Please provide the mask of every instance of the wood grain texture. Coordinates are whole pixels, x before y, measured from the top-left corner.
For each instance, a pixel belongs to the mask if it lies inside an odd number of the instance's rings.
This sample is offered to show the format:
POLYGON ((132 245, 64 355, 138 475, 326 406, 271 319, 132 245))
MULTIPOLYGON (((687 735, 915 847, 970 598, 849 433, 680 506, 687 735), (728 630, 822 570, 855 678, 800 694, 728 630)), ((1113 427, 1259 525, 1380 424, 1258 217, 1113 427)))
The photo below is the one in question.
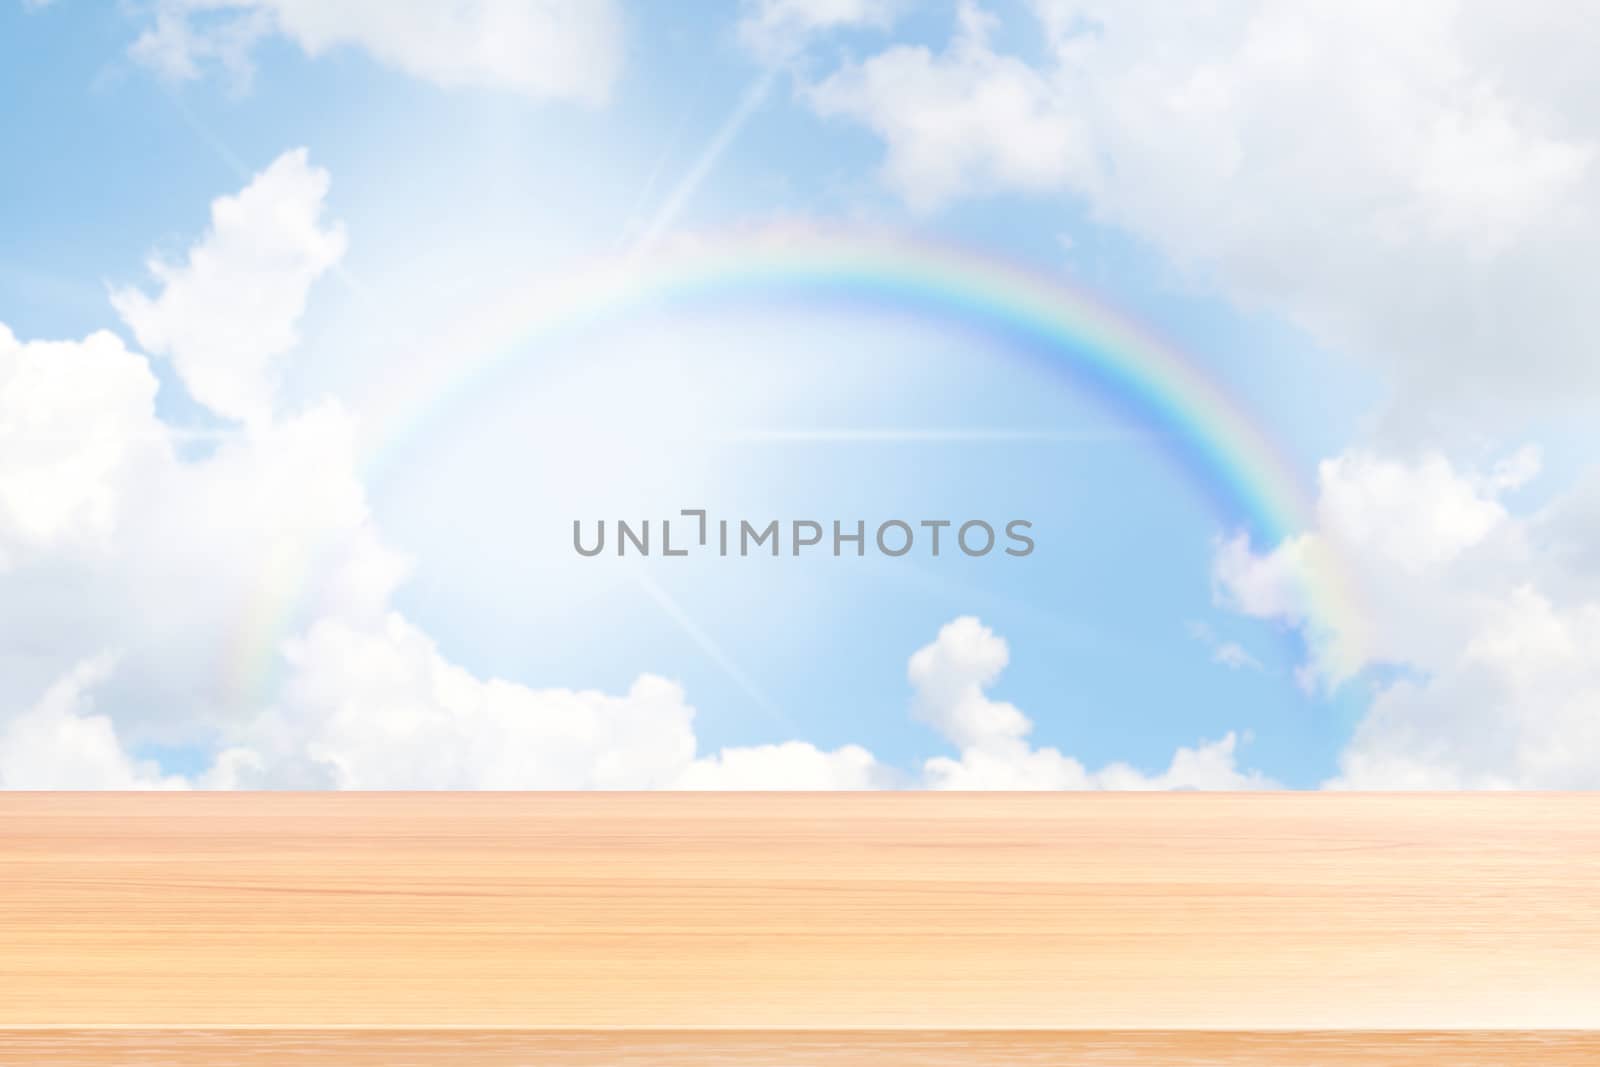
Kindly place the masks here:
POLYGON ((220 795, 0 794, 0 1029, 129 1027, 789 1030, 1600 1030, 1600 795, 1098 795, 226 794, 220 795))
POLYGON ((759 1031, 298 1031, 294 1030, 196 1031, 0 1031, 0 1067, 446 1067, 777 1067, 1222 1067, 1591 1067, 1600 1062, 1600 1034, 1539 1032, 1228 1033, 1209 1032, 759 1031))

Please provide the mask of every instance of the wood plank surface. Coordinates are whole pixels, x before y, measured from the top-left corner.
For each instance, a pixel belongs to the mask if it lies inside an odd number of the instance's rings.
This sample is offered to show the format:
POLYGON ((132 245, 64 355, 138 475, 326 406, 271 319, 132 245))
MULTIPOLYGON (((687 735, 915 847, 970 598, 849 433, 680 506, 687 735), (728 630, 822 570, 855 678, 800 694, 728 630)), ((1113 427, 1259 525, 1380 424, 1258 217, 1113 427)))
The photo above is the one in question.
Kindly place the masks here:
POLYGON ((0 1066, 19 1067, 430 1067, 901 1067, 1305 1067, 1591 1067, 1600 1062, 1600 1035, 1589 1033, 1382 1032, 1376 1033, 1061 1031, 586 1031, 216 1031, 36 1030, 0 1032, 0 1066))
POLYGON ((468 1030, 1137 1031, 1600 1030, 1600 795, 1078 794, 526 794, 0 794, 0 1028, 58 1042, 92 1028, 370 1030, 468 1030))

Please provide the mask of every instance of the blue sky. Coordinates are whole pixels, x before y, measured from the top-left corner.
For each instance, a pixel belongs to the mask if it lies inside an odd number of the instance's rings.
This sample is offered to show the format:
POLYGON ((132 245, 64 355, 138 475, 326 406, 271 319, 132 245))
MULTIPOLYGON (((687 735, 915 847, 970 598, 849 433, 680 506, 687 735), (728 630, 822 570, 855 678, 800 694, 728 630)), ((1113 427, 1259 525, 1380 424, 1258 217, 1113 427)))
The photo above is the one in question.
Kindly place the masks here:
POLYGON ((1553 42, 1539 64, 1483 18, 1431 6, 1392 32, 1357 90, 1343 58, 1375 28, 1362 14, 1294 16, 1240 0, 1203 25, 1136 6, 759 2, 693 5, 461 5, 386 17, 364 3, 55 3, 0 7, 3 130, 0 377, 0 588, 9 606, 0 637, 0 785, 950 785, 1058 787, 1575 786, 1600 774, 1581 746, 1600 693, 1600 569, 1591 550, 1594 351, 1578 272, 1600 213, 1592 160, 1599 123, 1549 71, 1583 69, 1553 42), (599 329, 562 353, 530 351, 515 372, 448 409, 378 468, 385 386, 408 373, 457 381, 486 354, 438 343, 513 285, 552 286, 579 263, 638 252, 643 233, 665 243, 786 228, 883 233, 980 249, 1102 299, 1178 347, 1262 426, 1319 504, 1314 521, 1285 544, 1228 545, 1246 517, 1220 512, 1125 415, 993 339, 860 310, 754 307, 662 315, 599 329), (1031 519, 1039 546, 1029 558, 583 561, 568 545, 572 519, 649 518, 697 504, 731 517, 1031 519), (1292 605, 1293 575, 1308 544, 1333 547, 1375 619, 1361 634, 1317 632, 1292 605), (712 426, 951 433, 952 440, 696 441, 712 426), (961 434, 998 430, 1054 436, 977 442, 961 434))

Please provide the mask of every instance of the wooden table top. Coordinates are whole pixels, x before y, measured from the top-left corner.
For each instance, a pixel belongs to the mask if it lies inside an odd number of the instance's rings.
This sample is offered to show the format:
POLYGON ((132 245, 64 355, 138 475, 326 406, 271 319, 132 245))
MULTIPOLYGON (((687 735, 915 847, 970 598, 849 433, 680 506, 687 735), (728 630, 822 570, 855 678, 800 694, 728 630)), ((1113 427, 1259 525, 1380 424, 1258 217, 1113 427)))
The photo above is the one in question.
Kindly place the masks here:
POLYGON ((0 794, 0 1030, 97 1028, 370 1030, 1139 1031, 1600 1030, 1600 795, 1102 794, 0 794))

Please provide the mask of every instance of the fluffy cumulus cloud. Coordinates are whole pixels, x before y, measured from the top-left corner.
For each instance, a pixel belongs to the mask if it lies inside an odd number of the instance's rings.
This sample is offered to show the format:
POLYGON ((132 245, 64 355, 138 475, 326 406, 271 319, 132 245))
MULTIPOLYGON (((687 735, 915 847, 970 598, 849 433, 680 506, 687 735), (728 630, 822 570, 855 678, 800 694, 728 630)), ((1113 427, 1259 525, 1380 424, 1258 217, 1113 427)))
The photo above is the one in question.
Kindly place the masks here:
POLYGON ((923 770, 927 787, 939 789, 1079 790, 1102 789, 1145 790, 1168 789, 1246 790, 1272 787, 1274 783, 1255 772, 1239 770, 1236 762, 1237 736, 1230 733, 1218 741, 1178 749, 1166 769, 1149 774, 1119 762, 1094 771, 1054 748, 1032 746, 1028 739, 1033 722, 1017 708, 986 695, 1009 661, 1008 644, 973 617, 962 617, 942 627, 935 641, 914 653, 907 673, 915 691, 915 713, 959 749, 959 756, 928 759, 923 770))
POLYGON ((387 66, 445 87, 477 87, 509 90, 532 97, 597 102, 604 100, 621 66, 624 47, 621 12, 614 0, 410 0, 404 3, 364 0, 157 0, 150 25, 133 44, 133 56, 174 78, 194 78, 213 63, 241 78, 249 76, 251 50, 264 37, 281 34, 312 56, 340 47, 356 47, 387 66))
POLYGON ((848 65, 807 90, 807 98, 820 115, 853 118, 879 133, 887 147, 881 175, 886 183, 919 210, 929 211, 957 197, 1010 189, 1039 191, 1055 189, 1086 170, 1089 141, 1046 76, 1023 61, 997 52, 988 44, 992 20, 974 6, 963 5, 959 28, 947 50, 939 55, 922 46, 896 45, 865 62, 848 65))
POLYGON ((983 695, 1007 663, 1007 644, 973 618, 958 618, 909 660, 915 714, 959 750, 959 757, 929 759, 920 779, 894 771, 857 744, 827 751, 802 740, 697 753, 693 708, 676 682, 644 674, 624 694, 535 688, 503 680, 481 680, 445 659, 424 632, 393 612, 375 626, 363 628, 325 619, 285 649, 292 676, 282 700, 242 726, 199 784, 212 787, 457 788, 541 789, 856 790, 918 786, 946 789, 1254 789, 1273 784, 1262 776, 1236 767, 1236 736, 1179 750, 1167 768, 1150 774, 1120 763, 1092 771, 1053 748, 1033 749, 1025 740, 1032 724, 1019 710, 983 695))
POLYGON ((54 548, 85 552, 106 549, 119 506, 119 485, 144 454, 159 447, 153 416, 157 382, 146 363, 130 354, 114 334, 99 331, 81 342, 20 342, 0 323, 0 577, 39 552, 54 548))
POLYGON ((206 784, 237 786, 287 780, 349 788, 666 788, 712 790, 854 790, 899 787, 1033 789, 1238 789, 1266 787, 1267 779, 1235 767, 1236 737, 1177 751, 1168 768, 1150 775, 1119 763, 1092 772, 1054 749, 1034 749, 1025 741, 1032 723, 1017 709, 984 696, 1008 661, 1006 643, 972 617, 955 620, 909 660, 914 714, 958 749, 960 757, 929 760, 921 781, 887 767, 860 745, 827 750, 799 740, 697 754, 693 709, 676 683, 645 674, 624 695, 537 689, 502 680, 482 681, 444 659, 426 635, 395 613, 374 628, 359 629, 335 622, 321 622, 286 650, 293 676, 283 700, 240 731, 240 745, 224 753, 206 784))
POLYGON ((1294 557, 1319 542, 1336 545, 1362 610, 1359 616, 1333 620, 1315 651, 1313 669, 1325 677, 1341 677, 1354 668, 1383 666, 1376 696, 1341 758, 1341 773, 1331 786, 1363 788, 1595 788, 1600 781, 1600 566, 1592 547, 1600 535, 1600 482, 1582 484, 1530 515, 1515 515, 1502 499, 1537 471, 1536 453, 1522 451, 1485 470, 1462 469, 1435 452, 1401 460, 1357 450, 1322 465, 1318 529, 1260 556, 1235 543, 1224 548, 1217 560, 1218 587, 1231 604, 1254 615, 1296 620, 1303 614, 1292 578, 1294 557))
POLYGON ((312 283, 342 257, 346 245, 342 227, 322 224, 322 207, 329 183, 327 172, 309 165, 305 150, 283 154, 236 196, 221 197, 211 205, 211 231, 189 251, 186 264, 171 265, 155 259, 148 265, 160 288, 154 298, 133 287, 113 290, 112 302, 146 352, 171 357, 193 398, 223 417, 261 422, 271 413, 273 364, 297 342, 295 329, 312 283))
MULTIPOLYGON (((544 688, 472 675, 392 605, 409 563, 375 529, 358 475, 354 420, 335 402, 283 411, 272 368, 292 353, 308 290, 345 251, 341 228, 323 218, 329 178, 297 150, 279 157, 238 193, 213 204, 211 225, 177 266, 157 265, 155 290, 114 289, 112 302, 145 350, 166 356, 189 393, 235 426, 197 452, 155 413, 158 382, 148 358, 107 331, 76 341, 22 341, 0 326, 0 597, 9 609, 0 616, 0 786, 107 788, 531 788, 866 789, 918 784, 855 744, 828 751, 803 741, 699 752, 692 705, 676 682, 645 673, 622 694, 544 688), (151 746, 190 749, 205 769, 182 777, 137 754, 151 746)), ((913 714, 952 744, 960 757, 928 762, 925 782, 939 787, 1116 788, 1243 787, 1262 782, 1233 768, 1234 739, 1180 751, 1167 771, 1148 776, 1119 765, 1091 773, 1057 751, 1027 745, 1031 723, 1019 709, 986 696, 1008 660, 1005 643, 973 619, 960 619, 912 657, 913 714)))
POLYGON ((117 300, 137 334, 169 343, 178 375, 196 396, 249 383, 227 395, 249 399, 252 419, 198 454, 155 412, 157 381, 148 359, 105 331, 78 341, 22 342, 0 326, 0 602, 0 715, 31 708, 29 745, 72 734, 107 742, 106 718, 80 718, 75 701, 91 693, 116 714, 117 737, 130 746, 204 741, 225 730, 241 709, 238 665, 254 654, 255 632, 282 614, 286 589, 311 613, 367 623, 382 616, 408 562, 383 544, 371 522, 355 465, 353 423, 331 403, 274 417, 269 375, 258 375, 263 348, 231 343, 238 335, 214 317, 229 308, 277 347, 291 340, 308 281, 343 245, 314 223, 326 182, 297 151, 280 158, 239 195, 219 202, 215 228, 190 253, 188 267, 169 275, 153 297, 117 300), (301 250, 321 238, 318 267, 311 271, 301 250))
POLYGON ((427 636, 396 613, 368 628, 335 620, 322 620, 285 649, 291 678, 281 703, 240 732, 247 751, 234 751, 229 761, 270 771, 274 767, 324 767, 330 784, 347 788, 648 788, 668 785, 694 755, 693 713, 679 685, 656 676, 641 676, 625 694, 536 689, 500 680, 481 680, 445 659, 427 636))
POLYGON ((92 712, 91 689, 114 667, 110 659, 103 657, 80 664, 51 686, 34 705, 8 719, 0 715, 0 789, 122 789, 183 788, 186 784, 181 778, 163 775, 153 762, 132 760, 123 748, 110 717, 92 712))
POLYGON ((985 12, 965 2, 949 43, 938 50, 897 44, 811 79, 802 91, 820 113, 854 120, 878 132, 884 144, 883 179, 914 206, 929 210, 961 197, 1007 190, 1060 191, 1085 200, 1100 219, 1139 235, 1243 304, 1281 314, 1340 351, 1370 355, 1393 373, 1397 399, 1388 429, 1395 437, 1452 431, 1594 400, 1600 388, 1600 319, 1575 312, 1591 304, 1590 252, 1600 234, 1600 110, 1592 57, 1600 26, 1576 6, 1551 0, 1516 7, 1454 0, 1306 5, 1237 0, 1199 6, 1036 0, 1021 31, 1042 40, 1041 54, 1023 58, 997 46, 985 12))

